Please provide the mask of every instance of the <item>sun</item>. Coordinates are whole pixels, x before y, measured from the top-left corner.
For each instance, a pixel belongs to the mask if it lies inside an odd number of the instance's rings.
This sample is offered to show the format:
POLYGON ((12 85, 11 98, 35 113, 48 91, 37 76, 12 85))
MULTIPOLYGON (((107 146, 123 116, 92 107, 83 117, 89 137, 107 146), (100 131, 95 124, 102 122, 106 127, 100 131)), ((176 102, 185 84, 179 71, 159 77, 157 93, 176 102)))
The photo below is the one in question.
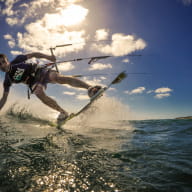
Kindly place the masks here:
POLYGON ((61 11, 61 18, 60 22, 64 24, 65 26, 69 26, 76 25, 82 22, 86 17, 88 13, 88 10, 82 7, 83 6, 75 5, 71 5, 69 6, 65 9, 61 11))
POLYGON ((63 9, 59 8, 57 13, 51 14, 46 14, 44 20, 46 24, 46 27, 51 28, 53 28, 61 26, 65 26, 65 27, 77 25, 84 21, 88 13, 88 9, 85 8, 79 5, 71 5, 63 9))

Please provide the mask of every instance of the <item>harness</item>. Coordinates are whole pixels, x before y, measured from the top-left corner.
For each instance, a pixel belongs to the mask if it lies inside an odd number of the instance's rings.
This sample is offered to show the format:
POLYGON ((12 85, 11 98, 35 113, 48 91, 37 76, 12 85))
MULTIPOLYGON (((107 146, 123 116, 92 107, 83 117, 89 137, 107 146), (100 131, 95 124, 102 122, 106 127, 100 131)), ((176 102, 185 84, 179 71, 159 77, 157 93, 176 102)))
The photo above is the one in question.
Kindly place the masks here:
POLYGON ((29 76, 26 83, 28 86, 27 95, 28 93, 28 99, 30 99, 31 94, 33 94, 36 89, 38 85, 36 84, 33 88, 33 85, 37 82, 43 83, 42 82, 44 81, 45 77, 44 75, 41 75, 43 70, 47 70, 46 69, 45 67, 41 67, 37 66, 37 63, 34 71, 31 75, 31 77, 29 76))
MULTIPOLYGON (((27 64, 31 64, 31 68, 30 73, 23 82, 26 84, 27 84, 27 89, 28 99, 30 99, 30 95, 33 94, 33 93, 37 87, 37 84, 34 88, 33 85, 37 82, 43 82, 43 81, 45 77, 42 75, 41 74, 43 70, 47 70, 47 68, 45 67, 40 66, 34 63, 29 63, 27 64)), ((6 74, 9 76, 7 76, 10 83, 15 83, 12 79, 9 73, 6 74)), ((14 65, 19 65, 20 63, 16 64, 14 65)))

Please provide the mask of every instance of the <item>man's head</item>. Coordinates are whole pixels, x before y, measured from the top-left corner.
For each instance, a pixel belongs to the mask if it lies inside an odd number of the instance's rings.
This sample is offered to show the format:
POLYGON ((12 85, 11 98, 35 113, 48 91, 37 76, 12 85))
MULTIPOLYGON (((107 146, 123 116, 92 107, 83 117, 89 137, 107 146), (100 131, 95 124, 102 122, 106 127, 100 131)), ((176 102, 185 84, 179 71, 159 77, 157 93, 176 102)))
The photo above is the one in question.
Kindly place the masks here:
POLYGON ((6 55, 4 54, 0 54, 0 70, 4 72, 8 72, 9 70, 10 64, 8 60, 6 55))

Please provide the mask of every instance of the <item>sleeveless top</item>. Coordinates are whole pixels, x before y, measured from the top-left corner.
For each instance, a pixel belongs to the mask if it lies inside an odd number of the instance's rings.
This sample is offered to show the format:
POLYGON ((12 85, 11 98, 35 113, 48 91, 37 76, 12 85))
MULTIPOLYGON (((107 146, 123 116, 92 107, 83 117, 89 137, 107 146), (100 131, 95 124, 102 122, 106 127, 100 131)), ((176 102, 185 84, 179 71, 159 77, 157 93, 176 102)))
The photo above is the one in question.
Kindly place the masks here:
POLYGON ((37 69, 37 64, 30 63, 26 63, 27 57, 26 55, 18 55, 14 60, 10 62, 10 68, 9 72, 6 72, 4 82, 3 84, 4 88, 5 91, 8 92, 12 83, 21 83, 21 82, 25 83, 29 85, 33 80, 34 82, 36 67, 37 69))

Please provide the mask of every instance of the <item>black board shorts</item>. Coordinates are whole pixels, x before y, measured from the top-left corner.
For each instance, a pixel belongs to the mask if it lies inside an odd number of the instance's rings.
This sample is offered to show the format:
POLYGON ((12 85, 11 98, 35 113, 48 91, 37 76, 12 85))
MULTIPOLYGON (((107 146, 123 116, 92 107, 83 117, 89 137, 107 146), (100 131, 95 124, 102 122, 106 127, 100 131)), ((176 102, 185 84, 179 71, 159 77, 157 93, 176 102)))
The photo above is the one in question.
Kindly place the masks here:
POLYGON ((38 71, 36 76, 34 80, 29 84, 29 86, 33 93, 34 91, 36 86, 41 85, 46 89, 47 88, 47 84, 51 82, 49 78, 49 73, 52 71, 56 72, 55 70, 44 68, 40 69, 38 70, 40 71, 38 71))

